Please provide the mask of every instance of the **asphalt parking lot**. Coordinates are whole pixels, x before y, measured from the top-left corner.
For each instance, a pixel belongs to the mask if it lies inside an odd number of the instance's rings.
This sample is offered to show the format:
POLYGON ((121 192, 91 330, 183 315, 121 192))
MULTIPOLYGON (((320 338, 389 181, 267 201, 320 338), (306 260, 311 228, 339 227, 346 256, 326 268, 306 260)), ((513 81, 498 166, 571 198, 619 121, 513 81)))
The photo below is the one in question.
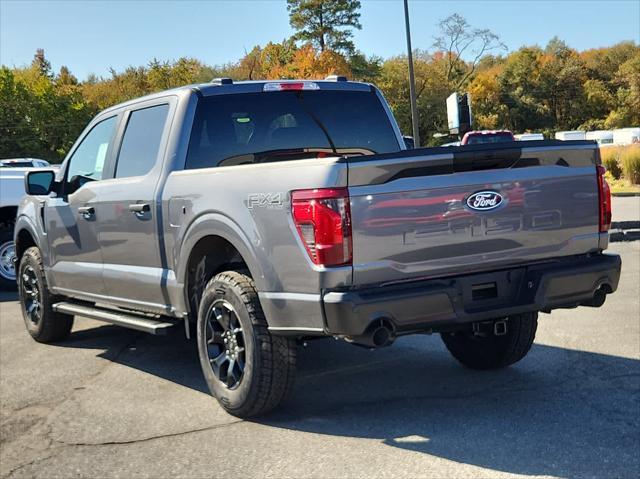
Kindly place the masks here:
POLYGON ((619 290, 601 309, 581 308, 541 316, 536 343, 527 358, 509 370, 479 373, 463 369, 449 356, 437 335, 402 338, 391 348, 371 352, 332 340, 314 341, 299 352, 299 376, 291 399, 279 412, 257 421, 241 421, 225 414, 208 394, 201 376, 195 347, 180 330, 167 337, 154 337, 79 318, 69 341, 53 346, 36 344, 25 331, 14 294, 0 295, 0 473, 1 477, 402 477, 491 477, 536 476, 575 477, 639 477, 640 463, 640 242, 613 243, 611 250, 623 255, 623 274, 619 290))

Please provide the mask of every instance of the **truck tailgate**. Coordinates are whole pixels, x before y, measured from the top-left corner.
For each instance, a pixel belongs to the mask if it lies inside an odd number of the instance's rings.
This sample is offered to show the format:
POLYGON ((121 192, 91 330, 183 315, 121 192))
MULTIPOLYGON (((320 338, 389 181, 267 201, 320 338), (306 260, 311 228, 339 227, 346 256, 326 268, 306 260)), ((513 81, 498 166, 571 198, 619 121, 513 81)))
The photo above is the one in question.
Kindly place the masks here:
POLYGON ((348 159, 353 239, 353 284, 360 285, 382 283, 426 277, 453 275, 461 272, 484 271, 503 266, 591 252, 599 249, 599 207, 596 165, 599 161, 597 146, 590 142, 528 142, 526 147, 512 142, 500 147, 486 145, 457 148, 423 149, 373 157, 348 159))

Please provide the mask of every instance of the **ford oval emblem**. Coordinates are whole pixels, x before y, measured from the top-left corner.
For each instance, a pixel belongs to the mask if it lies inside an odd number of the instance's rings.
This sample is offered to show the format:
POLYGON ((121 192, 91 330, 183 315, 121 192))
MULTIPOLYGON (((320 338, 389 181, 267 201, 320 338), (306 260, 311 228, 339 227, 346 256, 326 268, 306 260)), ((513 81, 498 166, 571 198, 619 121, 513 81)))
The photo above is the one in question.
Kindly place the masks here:
POLYGON ((468 208, 478 211, 486 211, 494 209, 501 205, 503 201, 503 197, 497 192, 488 190, 486 191, 479 191, 469 196, 466 201, 468 208))

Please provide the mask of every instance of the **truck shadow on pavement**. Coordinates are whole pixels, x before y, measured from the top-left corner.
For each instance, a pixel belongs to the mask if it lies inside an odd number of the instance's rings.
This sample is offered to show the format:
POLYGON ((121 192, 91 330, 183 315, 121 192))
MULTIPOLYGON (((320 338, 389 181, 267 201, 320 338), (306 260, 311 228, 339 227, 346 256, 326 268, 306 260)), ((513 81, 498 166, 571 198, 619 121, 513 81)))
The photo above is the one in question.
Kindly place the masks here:
POLYGON ((14 301, 18 301, 18 295, 16 291, 4 290, 0 290, 0 303, 14 301))
MULTIPOLYGON (((503 472, 532 475, 615 477, 635 475, 640 468, 640 361, 631 359, 537 344, 522 362, 506 370, 487 372, 470 371, 458 365, 450 356, 437 336, 413 336, 399 339, 393 347, 370 351, 329 339, 309 342, 308 347, 299 349, 297 381, 289 401, 272 415, 252 421, 263 426, 333 436, 373 440, 400 449, 503 472)), ((60 347, 102 349, 101 357, 208 395, 199 366, 195 344, 185 339, 183 330, 176 330, 165 337, 154 337, 109 326, 76 330, 60 347)), ((354 447, 353 455, 367 454, 364 449, 354 447)))
POLYGON ((467 370, 458 365, 448 353, 437 337, 414 336, 400 339, 394 347, 377 351, 360 350, 338 343, 313 344, 300 356, 299 379, 290 403, 263 422, 272 426, 323 434, 374 439, 397 448, 429 454, 453 461, 511 473, 568 477, 583 476, 627 476, 640 468, 640 361, 605 355, 541 345, 536 345, 522 362, 506 370, 487 372, 467 370))
MULTIPOLYGON (((640 469, 640 361, 537 344, 521 363, 503 371, 481 372, 468 370, 457 364, 445 349, 438 337, 415 336, 400 339, 392 348, 370 351, 329 339, 309 342, 308 347, 299 349, 298 378, 290 399, 277 412, 253 422, 266 426, 326 435, 376 440, 393 447, 499 471, 520 474, 568 477, 585 476, 625 476, 640 469)), ((137 335, 135 350, 119 354, 114 361, 207 394, 207 389, 201 375, 194 344, 184 338, 182 331, 176 331, 167 338, 137 335)), ((95 341, 96 329, 75 334, 68 346, 77 347, 76 341, 95 341)))

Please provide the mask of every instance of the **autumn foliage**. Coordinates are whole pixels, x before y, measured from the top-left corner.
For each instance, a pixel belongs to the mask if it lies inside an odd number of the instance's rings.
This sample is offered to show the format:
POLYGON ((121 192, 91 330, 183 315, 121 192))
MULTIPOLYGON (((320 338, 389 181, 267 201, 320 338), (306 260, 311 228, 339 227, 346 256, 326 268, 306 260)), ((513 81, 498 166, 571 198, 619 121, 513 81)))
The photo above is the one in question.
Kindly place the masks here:
MULTIPOLYGON (((181 58, 172 62, 154 59, 145 66, 129 67, 122 71, 111 70, 107 77, 90 76, 81 82, 64 66, 55 74, 42 51, 38 51, 30 65, 22 68, 1 67, 0 72, 0 157, 34 156, 60 162, 89 120, 99 111, 114 104, 154 92, 189 84, 208 82, 215 77, 229 77, 236 80, 279 79, 322 79, 331 74, 345 75, 351 79, 376 84, 386 97, 403 132, 411 133, 407 61, 404 55, 389 58, 369 57, 359 52, 348 55, 326 48, 322 50, 309 43, 300 45, 293 38, 252 48, 236 62, 212 67, 192 58, 181 58)), ((640 125, 640 47, 633 42, 624 42, 610 47, 578 52, 556 38, 545 47, 527 46, 505 55, 486 54, 473 63, 448 52, 417 50, 413 52, 420 131, 424 144, 437 144, 454 139, 436 139, 433 134, 447 130, 445 100, 453 91, 470 92, 476 129, 508 128, 515 132, 536 131, 551 136, 556 130, 614 128, 640 125)), ((621 161, 619 167, 634 172, 634 160, 621 161)))

